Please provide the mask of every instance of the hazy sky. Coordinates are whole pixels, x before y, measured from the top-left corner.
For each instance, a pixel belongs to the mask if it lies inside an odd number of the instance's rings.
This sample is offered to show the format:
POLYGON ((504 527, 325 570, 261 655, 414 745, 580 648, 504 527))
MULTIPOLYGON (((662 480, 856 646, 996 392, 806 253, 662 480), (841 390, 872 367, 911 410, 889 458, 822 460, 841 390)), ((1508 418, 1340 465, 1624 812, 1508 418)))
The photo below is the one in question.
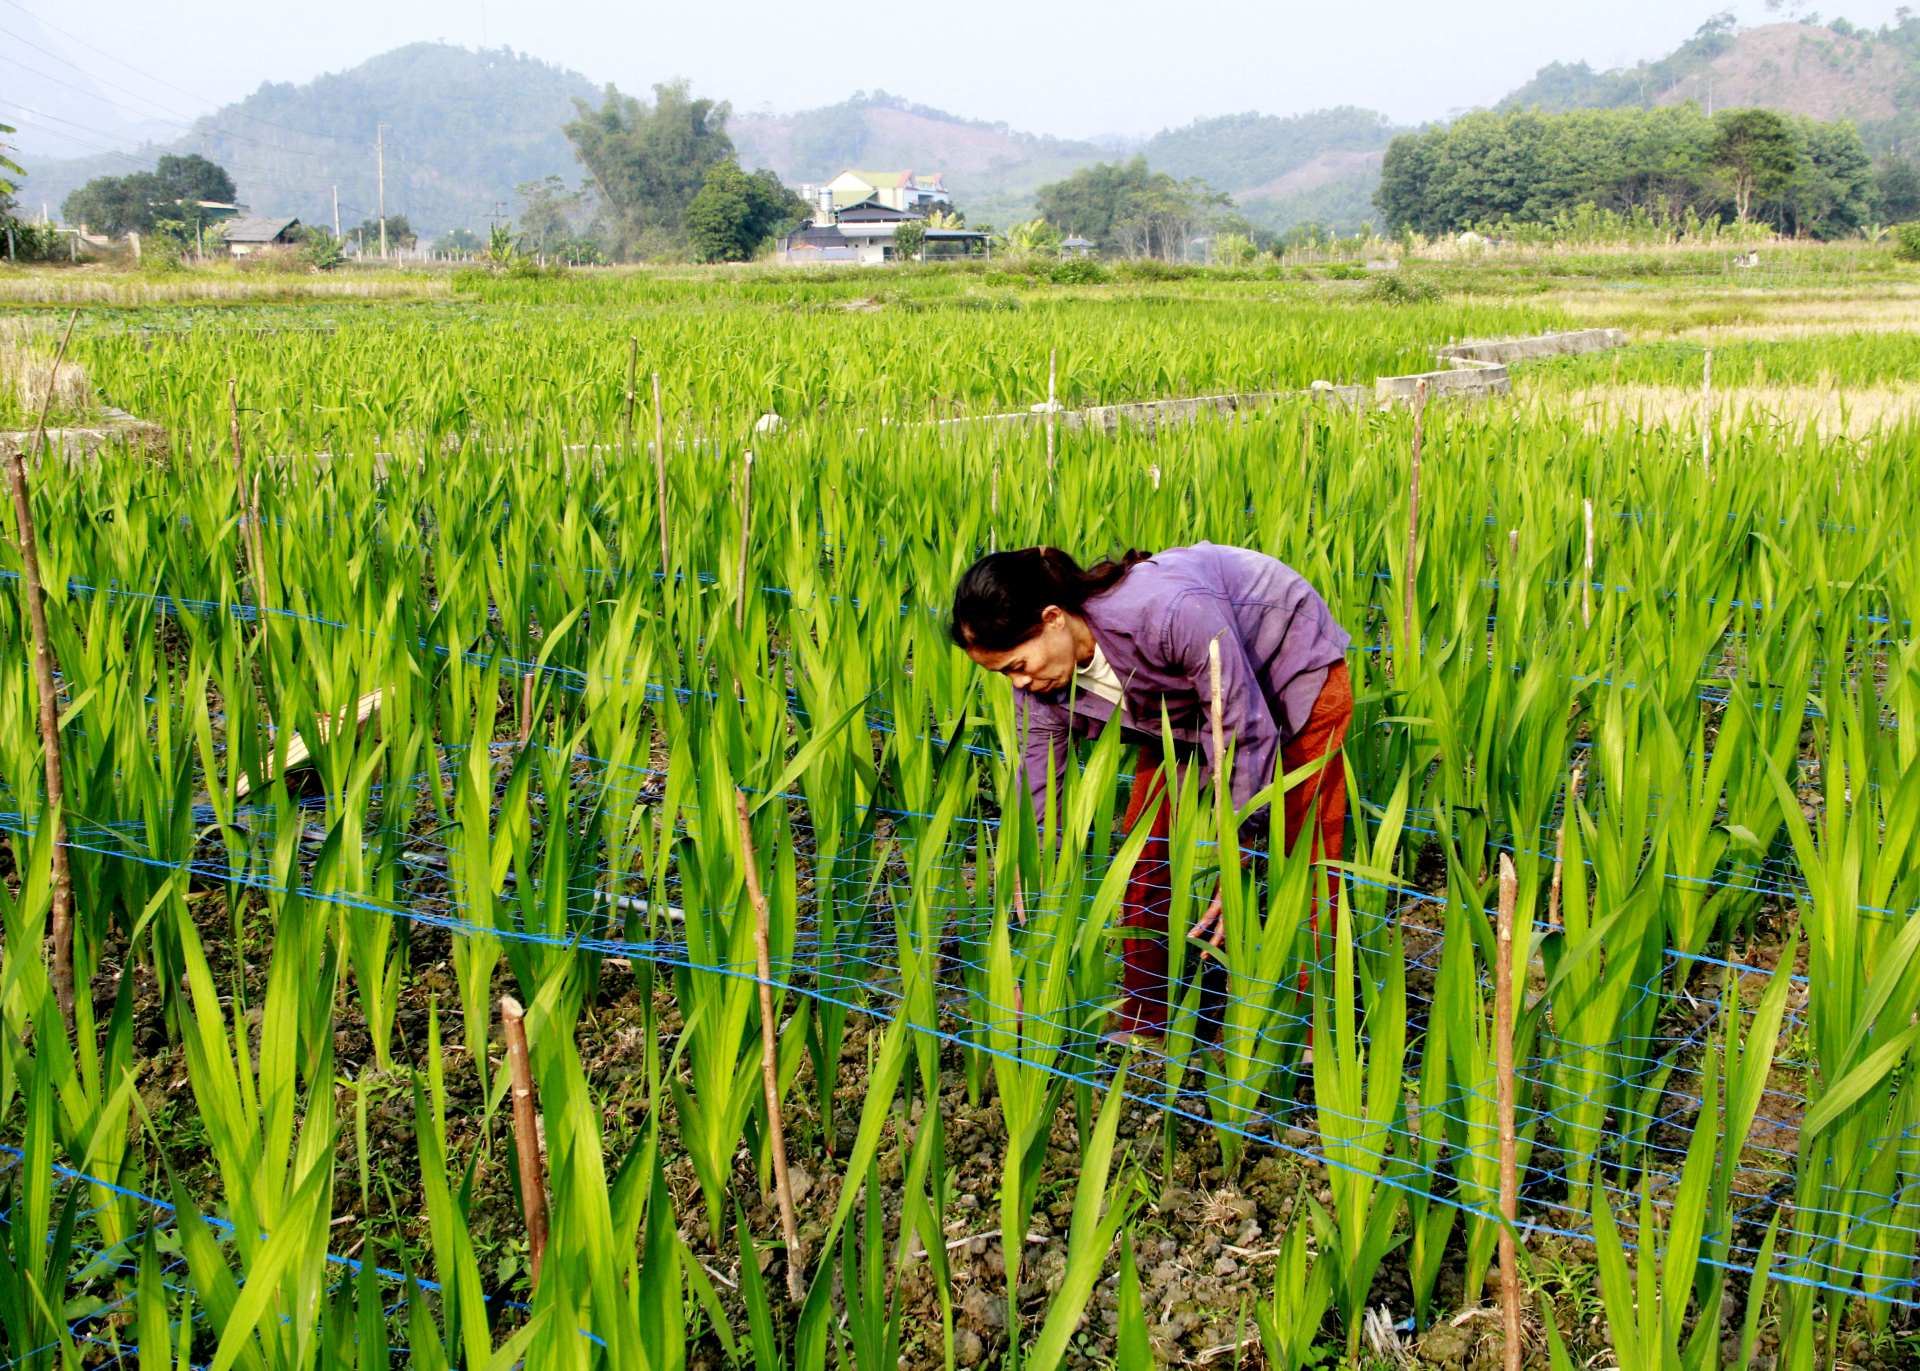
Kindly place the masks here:
MULTIPOLYGON (((1114 0, 1095 5, 987 0, 942 4, 819 5, 777 0, 640 6, 595 0, 558 4, 516 0, 336 0, 326 5, 153 4, 151 0, 93 0, 76 10, 41 0, 0 0, 0 120, 26 102, 44 113, 37 130, 22 129, 20 144, 53 152, 43 134, 65 132, 64 152, 79 154, 138 123, 152 138, 170 138, 179 122, 249 93, 264 80, 301 82, 412 40, 508 46, 635 92, 678 74, 741 111, 802 109, 843 100, 857 89, 881 89, 967 117, 1005 121, 1019 130, 1082 137, 1103 133, 1146 134, 1200 117, 1250 109, 1283 115, 1339 104, 1365 105, 1411 123, 1494 101, 1550 60, 1583 60, 1603 68, 1663 55, 1714 11, 1664 0, 1614 0, 1587 6, 1528 3, 1445 5, 1413 0, 1354 0, 1346 5, 1114 0)), ((1858 25, 1890 21, 1895 0, 1844 11, 1858 25)), ((1743 25, 1769 21, 1758 0, 1734 7, 1743 25)))

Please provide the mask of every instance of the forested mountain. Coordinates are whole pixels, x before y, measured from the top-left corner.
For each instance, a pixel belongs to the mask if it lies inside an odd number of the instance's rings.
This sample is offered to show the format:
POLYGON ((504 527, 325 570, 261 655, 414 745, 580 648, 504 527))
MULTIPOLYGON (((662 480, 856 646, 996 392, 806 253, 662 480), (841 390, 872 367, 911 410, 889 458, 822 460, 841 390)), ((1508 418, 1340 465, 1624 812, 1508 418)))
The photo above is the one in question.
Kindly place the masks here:
MULTIPOLYGON (((378 197, 376 126, 384 126, 387 213, 406 215, 415 229, 430 237, 459 226, 482 227, 498 201, 512 214, 514 186, 553 174, 575 181, 583 174, 561 127, 575 115, 574 98, 598 99, 599 87, 582 75, 504 49, 480 52, 439 43, 415 43, 301 85, 264 83, 254 94, 196 122, 194 133, 170 143, 146 147, 135 159, 149 169, 163 153, 200 153, 230 171, 243 201, 260 214, 295 215, 310 223, 331 224, 333 187, 338 187, 342 223, 355 224, 374 213, 378 197)), ((48 202, 56 211, 68 193, 96 177, 124 175, 135 167, 125 155, 53 161, 23 156, 28 175, 18 198, 29 208, 48 202)))
POLYGON ((1580 109, 1656 108, 1695 101, 1708 111, 1745 107, 1762 107, 1824 121, 1853 120, 1872 154, 1898 150, 1911 154, 1920 134, 1920 20, 1902 10, 1899 23, 1876 30, 1858 29, 1842 18, 1826 23, 1777 23, 1738 32, 1731 15, 1716 16, 1666 58, 1602 72, 1584 63, 1552 63, 1498 104, 1501 111, 1539 109, 1549 113, 1580 109))

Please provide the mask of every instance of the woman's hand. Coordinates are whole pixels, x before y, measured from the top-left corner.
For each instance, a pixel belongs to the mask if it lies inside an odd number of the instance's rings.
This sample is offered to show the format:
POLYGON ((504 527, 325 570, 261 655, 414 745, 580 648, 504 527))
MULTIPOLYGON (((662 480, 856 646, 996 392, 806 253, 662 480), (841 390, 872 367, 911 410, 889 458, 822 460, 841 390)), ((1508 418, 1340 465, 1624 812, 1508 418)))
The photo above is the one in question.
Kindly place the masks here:
MULTIPOLYGON (((1216 893, 1200 920, 1193 925, 1188 934, 1189 938, 1206 938, 1216 949, 1224 945, 1224 928, 1222 918, 1222 899, 1217 887, 1216 893)), ((1203 954, 1203 960, 1210 954, 1203 954)))

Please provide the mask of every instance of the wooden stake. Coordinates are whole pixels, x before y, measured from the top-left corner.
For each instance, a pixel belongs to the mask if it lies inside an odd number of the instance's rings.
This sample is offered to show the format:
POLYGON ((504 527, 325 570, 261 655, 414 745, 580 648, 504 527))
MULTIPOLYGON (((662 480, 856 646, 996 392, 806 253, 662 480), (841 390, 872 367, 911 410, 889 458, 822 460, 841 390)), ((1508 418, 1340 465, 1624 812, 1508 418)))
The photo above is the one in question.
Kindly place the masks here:
POLYGON ((536 677, 536 672, 528 672, 523 675, 521 683, 521 706, 520 710, 522 725, 521 743, 524 745, 530 742, 534 726, 533 713, 536 677))
POLYGON ((738 561, 738 596, 735 609, 735 625, 737 630, 743 629, 747 603, 747 569, 752 517, 752 489, 753 453, 749 450, 743 453, 741 508, 741 538, 738 561))
POLYGON ((1712 350, 1707 348, 1704 355, 1703 387, 1702 450, 1703 472, 1711 480, 1712 385, 1711 380, 1712 350))
POLYGON ((1419 491, 1423 438, 1423 418, 1427 392, 1426 381, 1418 381, 1415 386, 1411 451, 1411 469, 1409 493, 1409 525, 1405 565, 1403 612, 1403 649, 1412 657, 1415 653, 1414 633, 1415 583, 1419 505, 1419 491))
POLYGON ((778 1051, 772 996, 772 978, 768 926, 768 906, 760 884, 751 833, 749 806, 744 789, 736 794, 746 884, 755 919, 755 945, 758 964, 759 998, 762 1033, 762 1072, 775 1183, 787 1253, 787 1289, 794 1305, 803 1304, 806 1292, 802 1277, 804 1263, 787 1163, 778 1079, 778 1051))
POLYGON ((1548 926, 1554 928, 1561 927, 1560 907, 1566 844, 1566 825, 1573 819, 1573 808, 1579 793, 1584 769, 1576 766, 1571 775, 1566 792, 1565 811, 1557 834, 1556 853, 1549 893, 1548 926))
POLYGON ((1593 508, 1591 499, 1583 499, 1585 532, 1584 573, 1582 589, 1583 627, 1591 627, 1591 594, 1593 575, 1593 508))
POLYGON ((661 563, 663 579, 671 575, 670 564, 669 524, 667 502, 668 485, 664 438, 664 422, 659 374, 654 372, 652 378, 656 425, 655 451, 657 474, 660 529, 661 563))
POLYGON ((548 1238, 548 1216, 543 1164, 540 1145, 523 1008, 512 996, 503 996, 500 1005, 510 1073, 513 1127, 523 1209, 529 1244, 532 1285, 537 1289, 548 1238))
POLYGON ((1521 1371, 1519 1284, 1512 1227, 1517 1215, 1517 1177, 1514 1073, 1512 951, 1517 882, 1511 858, 1503 852, 1499 864, 1499 919, 1496 949, 1495 1041, 1499 1163, 1499 1205, 1504 1221, 1498 1239, 1502 1311, 1505 1330, 1505 1371, 1521 1371))
POLYGON ((58 706, 54 678, 54 666, 28 485, 27 459, 39 456, 58 374, 78 314, 73 310, 58 346, 34 432, 26 449, 16 449, 8 471, 23 565, 23 579, 34 648, 34 672, 44 761, 47 808, 53 826, 51 864, 53 888, 49 930, 52 943, 52 981, 62 1017, 70 1035, 74 1024, 72 881, 66 846, 63 776, 59 744, 58 706))

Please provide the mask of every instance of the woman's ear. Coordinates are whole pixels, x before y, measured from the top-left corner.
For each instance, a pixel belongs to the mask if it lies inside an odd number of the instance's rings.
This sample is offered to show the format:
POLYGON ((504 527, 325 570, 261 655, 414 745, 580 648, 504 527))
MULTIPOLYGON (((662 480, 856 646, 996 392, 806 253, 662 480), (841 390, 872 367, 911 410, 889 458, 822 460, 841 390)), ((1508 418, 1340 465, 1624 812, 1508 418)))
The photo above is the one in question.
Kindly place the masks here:
POLYGON ((1063 625, 1067 617, 1066 611, 1056 605, 1048 605, 1041 611, 1040 622, 1043 629, 1056 629, 1063 625))

